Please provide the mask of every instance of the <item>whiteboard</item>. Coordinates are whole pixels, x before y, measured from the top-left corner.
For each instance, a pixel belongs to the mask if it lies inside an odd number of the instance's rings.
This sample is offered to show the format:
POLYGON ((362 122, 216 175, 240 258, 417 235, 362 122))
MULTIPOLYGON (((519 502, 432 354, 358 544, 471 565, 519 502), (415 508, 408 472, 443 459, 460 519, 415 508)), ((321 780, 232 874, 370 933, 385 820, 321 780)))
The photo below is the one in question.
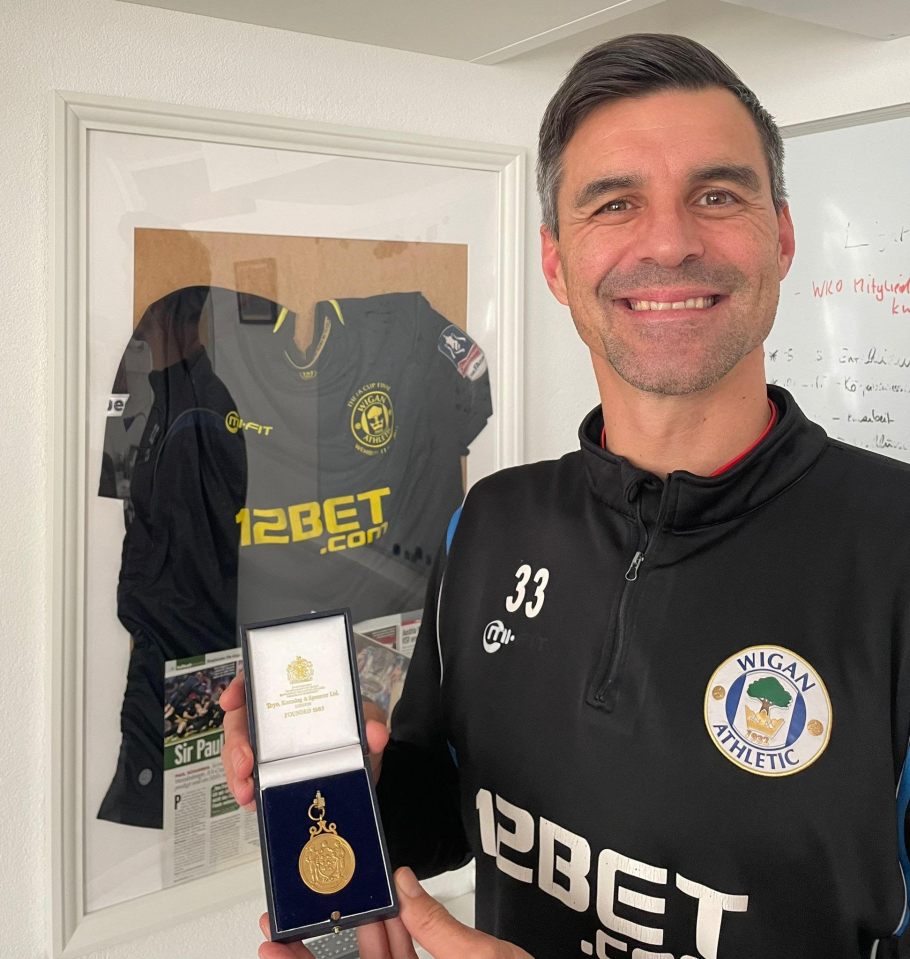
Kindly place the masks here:
POLYGON ((784 129, 786 153, 785 173, 796 234, 796 256, 790 273, 782 285, 777 320, 765 346, 768 381, 788 388, 809 417, 822 425, 830 436, 910 463, 910 104, 867 113, 856 114, 784 129))

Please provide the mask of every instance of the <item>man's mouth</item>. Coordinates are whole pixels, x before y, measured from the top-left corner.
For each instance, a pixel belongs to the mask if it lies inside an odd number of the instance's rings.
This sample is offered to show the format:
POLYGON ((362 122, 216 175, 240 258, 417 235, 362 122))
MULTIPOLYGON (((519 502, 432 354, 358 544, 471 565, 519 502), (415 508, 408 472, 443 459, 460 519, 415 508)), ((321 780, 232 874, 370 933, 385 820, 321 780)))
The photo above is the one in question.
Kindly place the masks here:
POLYGON ((651 311, 694 310, 709 309, 721 298, 717 295, 692 297, 683 300, 671 301, 659 301, 632 299, 628 299, 624 301, 631 310, 638 312, 651 311))

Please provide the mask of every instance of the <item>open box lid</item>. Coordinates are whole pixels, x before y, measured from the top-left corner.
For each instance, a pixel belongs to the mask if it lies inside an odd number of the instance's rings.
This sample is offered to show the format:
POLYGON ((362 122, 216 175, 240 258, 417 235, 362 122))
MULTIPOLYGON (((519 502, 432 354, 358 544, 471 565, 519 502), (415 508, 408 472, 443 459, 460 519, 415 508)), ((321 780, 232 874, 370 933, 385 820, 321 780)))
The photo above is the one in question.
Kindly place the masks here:
POLYGON ((252 745, 260 771, 268 763, 283 763, 338 751, 349 754, 355 746, 362 762, 366 743, 349 610, 332 610, 286 619, 242 625, 240 632, 247 672, 247 689, 252 745))
POLYGON ((240 626, 245 665, 250 733, 256 761, 254 770, 260 843, 269 909, 270 935, 274 941, 290 941, 395 915, 397 903, 365 746, 365 731, 349 611, 337 610, 240 626))

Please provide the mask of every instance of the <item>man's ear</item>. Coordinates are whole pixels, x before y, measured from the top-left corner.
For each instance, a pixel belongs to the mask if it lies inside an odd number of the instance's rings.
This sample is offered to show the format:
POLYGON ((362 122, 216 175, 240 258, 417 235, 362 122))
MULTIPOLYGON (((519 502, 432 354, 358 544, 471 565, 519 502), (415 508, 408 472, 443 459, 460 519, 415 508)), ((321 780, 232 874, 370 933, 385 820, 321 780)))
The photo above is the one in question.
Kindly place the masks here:
POLYGON ((564 305, 568 305, 564 272, 559 252, 558 241, 552 235, 548 227, 543 224, 540 229, 541 247, 541 259, 542 269, 547 283, 551 291, 558 301, 564 305))
POLYGON ((782 281, 788 274, 795 253, 795 240, 794 229, 788 205, 784 205, 777 215, 779 232, 779 277, 782 281))

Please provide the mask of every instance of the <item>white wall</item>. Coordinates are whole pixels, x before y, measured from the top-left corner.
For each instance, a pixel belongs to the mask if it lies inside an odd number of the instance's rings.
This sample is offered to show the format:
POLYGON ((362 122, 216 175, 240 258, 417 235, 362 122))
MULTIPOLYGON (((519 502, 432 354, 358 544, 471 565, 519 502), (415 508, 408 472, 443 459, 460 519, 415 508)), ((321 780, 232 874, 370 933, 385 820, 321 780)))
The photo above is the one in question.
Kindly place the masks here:
MULTIPOLYGON (((891 41, 880 41, 787 18, 774 16, 715 0, 672 0, 611 23, 611 32, 590 31, 546 48, 536 58, 537 66, 566 70, 576 56, 597 42, 622 33, 649 31, 685 34, 699 40, 727 61, 756 93, 781 125, 910 101, 910 37, 891 41)), ((905 0, 889 0, 896 6, 902 6, 905 0)), ((863 16, 857 12, 858 24, 863 16)))
MULTIPOLYGON (((5 734, 0 739, 4 809, 0 815, 0 958, 43 956, 49 917, 44 833, 48 728, 45 677, 51 666, 47 652, 47 497, 45 405, 49 387, 47 312, 47 236, 50 90, 74 90, 435 135, 534 146, 539 112, 577 52, 607 34, 588 35, 498 67, 484 67, 101 0, 2 0, 0 7, 0 208, 3 212, 0 251, 2 350, 0 357, 0 466, 4 511, 0 556, 3 591, 0 639, 5 734)), ((710 0, 681 0, 628 17, 614 33, 638 28, 687 33, 712 46, 740 72, 783 124, 910 100, 910 40, 879 42, 743 10, 710 0)), ((579 415, 596 401, 587 361, 563 311, 552 303, 536 268, 536 206, 529 191, 526 320, 526 451, 533 460, 571 447, 579 415)), ((258 903, 251 902, 99 954, 96 959, 170 959, 203 944, 207 953, 231 959, 256 955, 258 903)))

